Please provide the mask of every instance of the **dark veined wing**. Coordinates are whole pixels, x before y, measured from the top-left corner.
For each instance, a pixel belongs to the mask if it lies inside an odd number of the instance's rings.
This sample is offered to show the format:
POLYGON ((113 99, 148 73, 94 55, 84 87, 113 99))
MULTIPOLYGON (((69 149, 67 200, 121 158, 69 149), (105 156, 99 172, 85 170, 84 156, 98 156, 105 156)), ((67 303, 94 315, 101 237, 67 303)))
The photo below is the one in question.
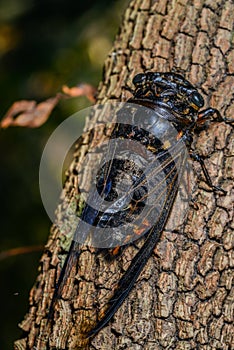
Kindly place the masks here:
MULTIPOLYGON (((161 157, 162 169, 159 171, 165 171, 165 175, 164 179, 167 184, 167 188, 163 206, 161 208, 160 213, 155 224, 146 232, 144 242, 140 249, 132 260, 127 270, 119 280, 112 296, 109 300, 104 316, 97 322, 96 326, 91 329, 86 335, 87 337, 91 337, 98 333, 110 320, 118 309, 122 304, 131 291, 136 281, 153 251, 156 245, 159 241, 166 224, 175 200, 178 190, 181 178, 183 174, 186 165, 187 157, 183 142, 180 139, 177 144, 173 146, 173 159, 169 156, 168 158, 169 150, 161 153, 158 157, 159 161, 161 157)), ((160 190, 157 194, 161 195, 160 190)), ((172 152, 172 147, 169 151, 172 152)), ((154 170, 157 174, 157 169, 154 170)))
MULTIPOLYGON (((121 221, 138 215, 139 203, 144 203, 145 197, 153 196, 154 205, 157 209, 157 219, 155 222, 155 216, 152 208, 148 206, 143 220, 139 221, 131 226, 131 219, 129 224, 130 230, 135 231, 135 239, 129 238, 129 234, 125 235, 124 245, 141 236, 145 231, 144 243, 133 259, 128 269, 123 275, 115 287, 115 292, 109 300, 107 309, 103 318, 87 333, 87 337, 93 336, 107 324, 129 293, 150 256, 156 244, 159 240, 168 218, 177 193, 181 176, 182 176, 186 161, 186 148, 181 138, 171 146, 157 150, 153 155, 154 159, 147 168, 143 172, 135 172, 133 180, 126 191, 117 199, 119 204, 116 210, 116 202, 110 204, 108 213, 94 209, 89 205, 85 205, 81 219, 95 227, 91 237, 91 241, 96 239, 96 228, 100 226, 105 229, 113 225, 113 218, 117 212, 125 215, 120 214, 121 221), (149 191, 140 191, 146 185, 147 177, 151 179, 158 179, 158 182, 152 184, 149 191), (133 199, 131 205, 125 210, 130 197, 133 199), (154 218, 154 224, 149 228, 152 218, 152 214, 154 218), (138 196, 134 195, 138 190, 138 196)), ((95 202, 99 197, 104 198, 109 197, 116 184, 113 180, 113 175, 116 175, 116 169, 114 161, 117 157, 115 145, 108 146, 108 151, 105 155, 101 176, 97 181, 97 187, 99 184, 99 192, 90 193, 89 203, 95 202)), ((57 299, 61 297, 63 289, 66 283, 72 268, 77 262, 79 258, 81 250, 79 241, 76 235, 80 235, 81 228, 79 224, 75 234, 75 238, 72 242, 61 272, 52 300, 49 313, 49 318, 52 318, 54 306, 57 299)), ((119 232, 122 228, 121 224, 116 226, 119 232)), ((105 240, 107 236, 102 236, 99 241, 105 240)), ((112 250, 104 249, 112 254, 112 250)))

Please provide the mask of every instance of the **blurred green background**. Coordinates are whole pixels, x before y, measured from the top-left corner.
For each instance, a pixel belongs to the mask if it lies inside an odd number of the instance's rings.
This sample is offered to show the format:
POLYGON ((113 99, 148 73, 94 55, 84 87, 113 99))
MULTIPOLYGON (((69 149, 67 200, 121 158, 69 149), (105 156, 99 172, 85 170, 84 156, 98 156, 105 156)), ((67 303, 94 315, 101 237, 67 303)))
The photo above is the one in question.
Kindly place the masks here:
MULTIPOLYGON (((71 86, 84 82, 97 86, 102 77, 102 68, 104 60, 111 47, 121 21, 121 16, 127 4, 126 0, 117 1, 111 0, 88 0, 84 1, 70 0, 1 0, 0 11, 0 115, 1 119, 13 102, 22 99, 30 99, 41 101, 55 95, 64 83, 71 86)), ((38 172, 40 159, 43 148, 52 131, 67 117, 90 104, 86 97, 61 101, 55 109, 47 123, 37 129, 31 129, 14 127, 0 131, 0 166, 1 226, 0 247, 1 253, 13 248, 35 245, 42 245, 46 242, 51 224, 43 207, 40 196, 38 182, 38 172)), ((0 349, 8 350, 13 348, 13 341, 21 336, 21 332, 17 326, 27 311, 28 299, 29 292, 35 280, 37 273, 38 262, 42 252, 10 256, 0 261, 1 301, 0 334, 0 349)), ((81 128, 85 122, 81 120, 81 128)))

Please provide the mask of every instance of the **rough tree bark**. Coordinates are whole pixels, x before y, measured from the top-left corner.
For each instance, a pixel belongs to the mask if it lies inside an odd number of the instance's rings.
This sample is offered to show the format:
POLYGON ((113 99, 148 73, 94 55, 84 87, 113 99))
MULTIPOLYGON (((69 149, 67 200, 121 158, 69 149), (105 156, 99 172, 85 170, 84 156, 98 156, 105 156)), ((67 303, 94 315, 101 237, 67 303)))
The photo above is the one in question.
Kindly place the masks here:
MULTIPOLYGON (((200 134, 194 144, 199 153, 207 157, 205 162, 213 181, 227 191, 227 196, 222 196, 211 191, 199 176, 199 187, 194 194, 197 208, 191 207, 182 230, 178 232, 164 232, 158 245, 130 295, 118 311, 112 321, 88 344, 81 338, 82 328, 91 320, 94 324, 99 310, 94 304, 95 288, 102 289, 104 265, 98 266, 90 281, 85 279, 84 268, 92 271, 93 252, 87 250, 81 256, 79 263, 71 272, 69 281, 57 306, 52 329, 46 323, 46 315, 55 284, 61 270, 60 260, 69 241, 69 227, 60 232, 56 225, 52 226, 51 234, 40 262, 40 270, 36 283, 30 292, 30 309, 20 326, 24 332, 23 338, 15 342, 15 349, 167 349, 195 349, 205 350, 234 348, 233 303, 234 290, 232 285, 234 260, 233 251, 233 183, 234 153, 233 128, 231 124, 222 122, 211 126, 200 134)), ((133 0, 127 8, 119 34, 105 63, 104 77, 99 87, 98 102, 104 102, 111 98, 126 100, 130 95, 124 87, 130 84, 135 73, 148 70, 163 71, 177 70, 202 91, 207 106, 215 107, 227 118, 233 118, 234 54, 233 20, 234 6, 233 0, 166 0, 133 0)), ((73 161, 70 167, 62 199, 67 194, 70 203, 64 200, 57 210, 57 223, 61 218, 65 209, 77 201, 78 195, 77 170, 82 159, 95 138, 101 139, 105 137, 101 133, 88 136, 84 143, 77 146, 73 161)), ((134 252, 128 247, 120 264, 130 260, 134 252)), ((118 281, 119 265, 113 262, 110 268, 118 281)), ((95 119, 86 121, 91 125, 95 125, 95 119)))

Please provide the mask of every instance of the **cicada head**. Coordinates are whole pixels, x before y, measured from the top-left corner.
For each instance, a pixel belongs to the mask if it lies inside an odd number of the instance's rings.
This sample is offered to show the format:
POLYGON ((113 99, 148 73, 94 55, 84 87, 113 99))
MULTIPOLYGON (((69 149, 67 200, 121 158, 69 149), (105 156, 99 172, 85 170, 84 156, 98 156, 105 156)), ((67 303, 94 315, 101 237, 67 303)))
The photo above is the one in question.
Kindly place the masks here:
POLYGON ((167 108, 174 117, 174 121, 178 120, 178 122, 186 125, 197 121, 199 109, 204 106, 204 99, 194 86, 187 81, 184 77, 179 74, 173 73, 163 73, 157 72, 155 73, 149 72, 147 73, 141 73, 136 75, 133 80, 135 87, 134 95, 131 101, 134 102, 133 100, 142 101, 142 104, 147 105, 151 107, 155 105, 155 109, 158 106, 167 108))

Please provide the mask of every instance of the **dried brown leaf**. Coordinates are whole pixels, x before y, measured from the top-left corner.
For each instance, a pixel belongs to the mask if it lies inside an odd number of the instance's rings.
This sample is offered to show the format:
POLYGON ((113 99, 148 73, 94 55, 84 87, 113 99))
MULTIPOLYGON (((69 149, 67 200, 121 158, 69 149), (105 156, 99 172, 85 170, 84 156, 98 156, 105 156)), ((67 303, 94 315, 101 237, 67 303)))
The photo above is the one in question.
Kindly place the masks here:
POLYGON ((30 100, 32 101, 23 100, 14 102, 0 123, 0 128, 7 128, 10 126, 19 126, 24 127, 35 128, 39 127, 45 123, 48 119, 51 113, 54 108, 58 103, 60 99, 65 99, 67 98, 85 96, 93 103, 96 101, 95 98, 96 89, 92 86, 88 84, 81 84, 81 85, 69 88, 68 86, 62 86, 63 93, 59 93, 54 97, 47 99, 47 100, 37 104, 36 101, 30 100))
POLYGON ((84 96, 88 98, 92 103, 96 102, 95 93, 96 95, 96 90, 92 85, 86 84, 81 84, 74 87, 69 88, 68 86, 64 85, 62 88, 63 93, 71 97, 77 97, 84 96))
POLYGON ((47 99, 47 100, 37 104, 35 101, 29 101, 23 100, 14 102, 2 120, 0 124, 1 128, 6 128, 10 126, 21 126, 25 127, 34 128, 38 127, 42 125, 46 122, 52 111, 59 101, 62 96, 61 94, 57 94, 55 97, 47 99))

